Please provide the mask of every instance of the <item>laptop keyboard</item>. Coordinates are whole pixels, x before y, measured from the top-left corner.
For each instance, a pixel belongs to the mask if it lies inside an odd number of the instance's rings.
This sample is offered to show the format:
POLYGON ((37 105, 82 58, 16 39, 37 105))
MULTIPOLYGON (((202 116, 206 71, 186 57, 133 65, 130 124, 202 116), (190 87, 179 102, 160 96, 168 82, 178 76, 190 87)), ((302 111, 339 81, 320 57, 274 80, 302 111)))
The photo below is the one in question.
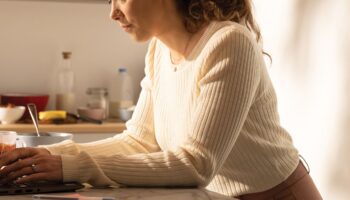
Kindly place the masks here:
POLYGON ((38 191, 33 191, 35 190, 33 186, 36 184, 26 183, 28 184, 16 184, 12 183, 10 184, 0 186, 1 190, 0 193, 1 195, 12 194, 23 194, 27 193, 40 192, 38 191))
POLYGON ((58 183, 52 182, 43 181, 39 182, 35 182, 23 184, 16 184, 12 183, 7 185, 0 185, 0 196, 3 195, 10 195, 29 194, 45 193, 52 192, 62 192, 75 191, 75 190, 84 188, 85 187, 81 184, 77 183, 58 183))

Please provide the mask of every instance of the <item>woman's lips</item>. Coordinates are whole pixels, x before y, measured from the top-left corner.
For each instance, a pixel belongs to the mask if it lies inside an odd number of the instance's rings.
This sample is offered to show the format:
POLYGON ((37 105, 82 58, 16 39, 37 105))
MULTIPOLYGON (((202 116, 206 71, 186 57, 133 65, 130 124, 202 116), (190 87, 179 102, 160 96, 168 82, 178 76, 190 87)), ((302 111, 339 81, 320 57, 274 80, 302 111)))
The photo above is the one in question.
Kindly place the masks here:
POLYGON ((121 25, 122 29, 127 32, 130 32, 131 31, 132 25, 130 24, 126 25, 121 25))

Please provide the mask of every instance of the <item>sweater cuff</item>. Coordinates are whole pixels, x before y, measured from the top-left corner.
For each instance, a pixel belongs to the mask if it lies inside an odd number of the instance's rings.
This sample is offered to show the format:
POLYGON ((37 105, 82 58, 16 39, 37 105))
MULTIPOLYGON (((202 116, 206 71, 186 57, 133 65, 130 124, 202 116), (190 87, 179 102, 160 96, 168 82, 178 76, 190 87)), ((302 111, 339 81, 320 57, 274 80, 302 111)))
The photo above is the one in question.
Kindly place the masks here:
POLYGON ((76 156, 68 155, 61 155, 62 161, 63 183, 64 182, 81 182, 80 177, 80 172, 79 174, 80 168, 79 162, 78 164, 76 156))
POLYGON ((119 184, 107 177, 103 171, 96 162, 90 155, 85 152, 81 152, 80 154, 76 155, 61 155, 62 162, 63 182, 73 182, 88 183, 94 186, 103 187, 114 186, 118 186, 119 184))
POLYGON ((37 147, 40 148, 44 148, 49 151, 51 155, 60 155, 60 150, 59 149, 47 146, 46 146, 41 145, 37 147))

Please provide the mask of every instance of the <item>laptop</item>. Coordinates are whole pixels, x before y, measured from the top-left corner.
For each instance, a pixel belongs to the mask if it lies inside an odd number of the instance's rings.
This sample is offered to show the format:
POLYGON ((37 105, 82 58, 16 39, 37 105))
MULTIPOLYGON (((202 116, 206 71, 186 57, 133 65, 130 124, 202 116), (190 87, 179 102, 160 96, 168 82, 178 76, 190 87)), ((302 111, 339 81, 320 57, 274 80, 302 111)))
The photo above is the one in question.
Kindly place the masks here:
POLYGON ((4 185, 0 186, 0 196, 9 195, 18 195, 29 194, 48 193, 69 192, 73 192, 79 189, 85 188, 84 187, 84 185, 75 182, 69 183, 56 183, 43 181, 41 182, 32 183, 24 184, 19 184, 21 185, 16 184, 4 185))

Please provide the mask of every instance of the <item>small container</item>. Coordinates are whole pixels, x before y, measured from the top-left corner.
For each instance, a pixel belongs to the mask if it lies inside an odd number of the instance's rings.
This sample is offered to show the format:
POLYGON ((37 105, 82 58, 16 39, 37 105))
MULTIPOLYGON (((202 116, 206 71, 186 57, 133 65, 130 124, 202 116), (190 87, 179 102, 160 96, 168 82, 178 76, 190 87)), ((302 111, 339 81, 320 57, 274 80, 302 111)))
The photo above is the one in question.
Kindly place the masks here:
POLYGON ((130 106, 132 107, 124 108, 120 108, 119 111, 119 118, 123 120, 124 121, 129 121, 127 120, 131 119, 133 113, 135 108, 135 106, 130 106))
POLYGON ((87 108, 94 109, 103 109, 104 111, 103 115, 103 119, 106 119, 108 115, 108 92, 106 88, 88 88, 86 92, 87 96, 88 94, 88 99, 87 108))

